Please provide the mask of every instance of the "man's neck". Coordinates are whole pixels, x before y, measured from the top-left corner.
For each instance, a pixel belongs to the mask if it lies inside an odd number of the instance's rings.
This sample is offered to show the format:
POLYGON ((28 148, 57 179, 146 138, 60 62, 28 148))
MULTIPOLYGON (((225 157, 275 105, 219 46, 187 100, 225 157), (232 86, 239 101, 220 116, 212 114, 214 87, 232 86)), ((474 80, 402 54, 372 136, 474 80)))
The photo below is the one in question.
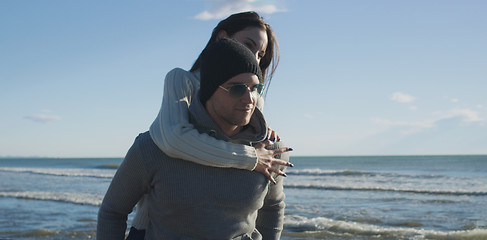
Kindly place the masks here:
POLYGON ((235 135, 239 133, 242 129, 242 127, 233 125, 232 126, 224 127, 223 128, 221 124, 218 124, 221 129, 226 136, 230 138, 235 135))

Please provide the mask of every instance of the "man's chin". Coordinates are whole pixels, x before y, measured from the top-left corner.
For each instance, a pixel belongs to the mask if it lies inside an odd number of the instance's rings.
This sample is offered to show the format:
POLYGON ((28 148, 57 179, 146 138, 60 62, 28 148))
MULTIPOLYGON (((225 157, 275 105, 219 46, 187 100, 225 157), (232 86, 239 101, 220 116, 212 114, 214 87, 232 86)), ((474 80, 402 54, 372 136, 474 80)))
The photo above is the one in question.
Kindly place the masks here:
POLYGON ((236 112, 233 119, 236 120, 233 122, 237 123, 236 125, 240 126, 244 126, 250 123, 251 118, 253 114, 253 111, 239 111, 237 112, 236 112))
POLYGON ((250 122, 250 117, 245 117, 247 118, 242 118, 238 121, 236 121, 238 126, 242 127, 243 126, 248 125, 250 122))

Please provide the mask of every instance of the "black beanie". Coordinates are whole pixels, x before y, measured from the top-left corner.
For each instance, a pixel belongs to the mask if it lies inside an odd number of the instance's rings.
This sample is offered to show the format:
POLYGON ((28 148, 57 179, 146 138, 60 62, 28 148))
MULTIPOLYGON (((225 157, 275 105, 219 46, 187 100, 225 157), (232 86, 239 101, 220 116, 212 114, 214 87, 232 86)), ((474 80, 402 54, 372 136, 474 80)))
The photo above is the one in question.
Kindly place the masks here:
POLYGON ((200 70, 200 90, 199 95, 201 103, 204 105, 206 102, 213 94, 219 86, 233 77, 242 73, 253 73, 259 78, 259 82, 262 82, 262 74, 258 63, 255 57, 249 49, 235 40, 224 38, 212 44, 202 52, 200 70))

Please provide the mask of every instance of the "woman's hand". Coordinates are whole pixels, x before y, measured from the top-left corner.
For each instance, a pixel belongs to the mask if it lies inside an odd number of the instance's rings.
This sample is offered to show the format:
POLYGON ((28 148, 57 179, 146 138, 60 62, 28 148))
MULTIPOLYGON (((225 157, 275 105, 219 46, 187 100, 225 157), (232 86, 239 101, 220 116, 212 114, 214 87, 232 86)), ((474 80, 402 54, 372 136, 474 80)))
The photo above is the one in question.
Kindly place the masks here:
POLYGON ((269 127, 268 128, 267 139, 268 139, 273 142, 277 142, 280 141, 280 138, 276 132, 269 127))
POLYGON ((273 144, 273 142, 269 140, 260 143, 253 146, 256 150, 258 158, 257 164, 254 170, 261 173, 268 178, 271 182, 275 184, 276 182, 271 175, 270 172, 273 172, 279 175, 286 177, 286 174, 277 168, 271 165, 280 165, 292 167, 295 166, 291 163, 286 161, 280 160, 275 158, 275 156, 286 152, 292 151, 292 148, 285 147, 271 150, 265 148, 273 144))

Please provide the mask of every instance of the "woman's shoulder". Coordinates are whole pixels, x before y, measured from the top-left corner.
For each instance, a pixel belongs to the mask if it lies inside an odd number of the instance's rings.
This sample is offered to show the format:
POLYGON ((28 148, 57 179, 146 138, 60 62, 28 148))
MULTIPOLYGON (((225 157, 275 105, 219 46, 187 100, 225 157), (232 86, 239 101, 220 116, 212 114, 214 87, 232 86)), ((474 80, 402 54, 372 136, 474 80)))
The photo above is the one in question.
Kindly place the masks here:
POLYGON ((187 71, 183 69, 179 68, 175 68, 173 69, 167 73, 165 80, 168 81, 182 81, 180 80, 192 82, 193 84, 198 83, 199 83, 199 73, 197 72, 193 72, 187 71))
POLYGON ((167 76, 176 76, 183 77, 194 78, 196 74, 192 72, 185 70, 181 68, 175 68, 171 70, 167 73, 167 76))
POLYGON ((177 68, 179 67, 175 68, 172 68, 174 69, 170 70, 168 74, 176 74, 174 73, 183 74, 190 74, 190 72, 185 70, 181 68, 177 68))

